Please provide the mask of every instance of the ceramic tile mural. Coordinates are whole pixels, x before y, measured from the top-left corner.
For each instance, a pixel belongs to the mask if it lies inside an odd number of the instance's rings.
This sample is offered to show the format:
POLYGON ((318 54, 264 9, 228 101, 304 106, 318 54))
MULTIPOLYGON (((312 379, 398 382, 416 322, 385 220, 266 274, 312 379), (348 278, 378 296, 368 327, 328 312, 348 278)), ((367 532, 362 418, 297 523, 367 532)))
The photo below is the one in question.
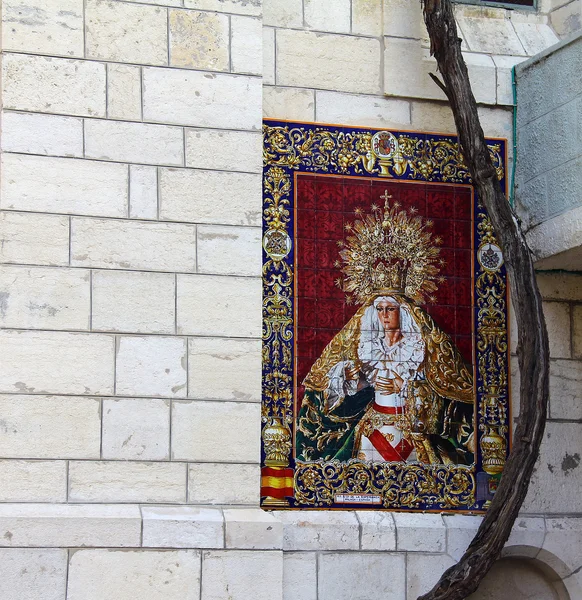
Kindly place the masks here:
MULTIPOLYGON (((507 283, 503 259, 488 218, 475 193, 454 136, 270 121, 264 122, 263 305, 262 507, 268 508, 363 508, 483 512, 495 491, 509 446, 508 349, 507 283)), ((505 185, 505 141, 488 140, 501 185, 505 185)))

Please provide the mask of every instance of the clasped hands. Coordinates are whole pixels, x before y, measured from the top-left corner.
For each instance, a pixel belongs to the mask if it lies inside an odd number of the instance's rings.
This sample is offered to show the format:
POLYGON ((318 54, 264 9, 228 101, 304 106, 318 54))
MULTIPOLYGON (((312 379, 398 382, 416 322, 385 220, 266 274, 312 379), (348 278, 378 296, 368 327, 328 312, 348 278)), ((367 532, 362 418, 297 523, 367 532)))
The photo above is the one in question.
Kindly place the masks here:
MULTIPOLYGON (((376 390, 384 394, 391 394, 400 392, 404 384, 404 380, 399 375, 395 374, 394 378, 390 378, 378 376, 376 379, 374 386, 376 390)), ((346 364, 344 371, 346 380, 353 381, 358 381, 361 377, 359 368, 352 364, 346 364)))

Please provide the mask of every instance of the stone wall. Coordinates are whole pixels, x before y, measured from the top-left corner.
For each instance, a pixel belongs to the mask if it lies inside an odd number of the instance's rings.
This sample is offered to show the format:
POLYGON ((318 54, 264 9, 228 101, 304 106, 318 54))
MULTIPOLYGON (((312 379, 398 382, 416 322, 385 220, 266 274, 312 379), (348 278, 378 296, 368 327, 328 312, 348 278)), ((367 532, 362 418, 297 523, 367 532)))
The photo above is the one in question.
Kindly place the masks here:
MULTIPOLYGON (((418 4, 405 0, 176 0, 153 2, 88 0, 5 0, 3 4, 2 193, 0 201, 0 341, 0 597, 7 600, 254 599, 333 600, 363 596, 401 599, 427 589, 438 572, 459 557, 478 525, 479 517, 354 513, 265 513, 259 510, 260 323, 261 109, 266 117, 454 132, 453 117, 427 73, 434 69, 418 4), (376 578, 357 577, 372 569, 376 578)), ((553 350, 552 418, 533 490, 507 552, 540 560, 577 595, 577 548, 582 539, 582 526, 574 500, 580 459, 581 295, 577 277, 545 287, 553 350)), ((512 138, 511 67, 557 41, 546 14, 457 6, 468 63, 486 135, 512 138)))

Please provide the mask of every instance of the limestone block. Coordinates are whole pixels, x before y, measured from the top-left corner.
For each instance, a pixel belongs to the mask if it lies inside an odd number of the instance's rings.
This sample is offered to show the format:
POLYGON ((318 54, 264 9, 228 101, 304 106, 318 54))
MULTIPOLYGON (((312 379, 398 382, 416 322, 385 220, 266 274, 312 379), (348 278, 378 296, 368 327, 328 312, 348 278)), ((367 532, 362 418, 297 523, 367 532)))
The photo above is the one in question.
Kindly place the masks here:
POLYGON ((0 552, 0 596, 5 600, 64 600, 66 592, 67 554, 66 549, 14 549, 2 548, 0 552))
POLYGON ((192 402, 174 402, 172 413, 172 459, 205 462, 232 462, 257 463, 260 459, 260 408, 259 404, 226 402, 194 401, 192 402))
POLYGON ((83 124, 82 119, 50 115, 4 112, 2 120, 3 129, 2 142, 2 150, 6 152, 13 152, 71 157, 83 157, 83 124))
POLYGON ((486 136, 491 137, 498 137, 507 139, 508 163, 509 161, 508 169, 511 168, 512 160, 512 141, 513 137, 512 126, 512 109, 507 107, 490 107, 480 106, 478 110, 480 119, 486 136))
POLYGON ((95 271, 92 276, 92 330, 140 333, 175 333, 175 276, 170 273, 156 273, 121 271, 95 271))
POLYGON ((69 466, 69 502, 164 502, 173 503, 186 501, 186 465, 181 463, 102 461, 70 461, 69 466))
POLYGON ((513 97, 512 80, 512 67, 526 59, 525 57, 507 56, 493 56, 492 58, 496 66, 497 80, 497 104, 513 105, 514 101, 513 97))
POLYGON ((160 218, 165 220, 236 225, 260 225, 261 203, 261 177, 255 174, 179 169, 160 169, 160 218))
POLYGON ((85 155, 90 158, 103 159, 124 162, 131 162, 149 164, 178 166, 183 164, 184 160, 183 151, 183 129, 176 127, 137 123, 118 122, 92 119, 85 122, 85 155))
POLYGON ((231 60, 232 66, 231 71, 239 73, 245 73, 257 75, 262 75, 263 70, 262 39, 262 26, 261 19, 248 17, 231 16, 231 60))
POLYGON ((414 39, 420 39, 426 34, 426 30, 424 26, 421 5, 418 3, 411 3, 406 0, 384 0, 384 30, 383 32, 385 36, 409 38, 414 39))
POLYGON ((282 600, 283 556, 281 551, 209 551, 203 552, 202 571, 203 582, 201 600, 221 600, 225 598, 232 600, 247 600, 251 597, 255 600, 282 600))
POLYGON ((83 61, 19 54, 5 54, 3 58, 3 109, 39 112, 44 112, 73 115, 105 117, 106 107, 106 69, 104 64, 91 61, 83 61))
POLYGON ((263 89, 263 114, 265 118, 273 118, 294 120, 301 121, 315 121, 314 107, 315 107, 314 91, 306 89, 281 87, 271 87, 265 86, 263 89))
POLYGON ((130 192, 129 209, 129 214, 130 218, 155 220, 158 216, 158 182, 157 169, 152 166, 130 165, 130 181, 129 188, 130 192))
POLYGON ((0 262, 62 266, 68 264, 69 256, 69 218, 61 216, 10 212, 1 212, 0 217, 0 262))
POLYGON ((283 600, 317 600, 317 566, 316 561, 317 557, 316 553, 308 552, 285 552, 283 556, 283 600))
POLYGON ((58 2, 54 0, 35 0, 31 2, 20 0, 9 0, 3 4, 3 49, 41 54, 74 56, 83 57, 84 52, 83 29, 83 5, 82 0, 66 0, 58 2))
POLYGON ((102 458, 107 459, 138 460, 169 460, 170 430, 170 401, 161 399, 116 399, 103 399, 102 452, 102 458))
POLYGON ((325 32, 346 33, 350 33, 351 9, 350 0, 304 0, 304 22, 306 28, 325 32))
POLYGON ((257 550, 281 549, 283 529, 282 524, 275 516, 260 509, 224 509, 226 547, 231 548, 257 550))
POLYGON ((0 504, 0 532, 4 546, 63 547, 93 546, 98 547, 117 547, 140 546, 141 519, 139 507, 134 505, 91 505, 22 503, 20 504, 0 504))
POLYGON ((361 550, 373 550, 392 551, 396 550, 396 528, 392 514, 375 511, 358 511, 356 514, 360 524, 361 536, 361 550))
POLYGON ((541 271, 536 274, 537 281, 542 297, 546 300, 555 300, 578 301, 582 300, 582 275, 571 273, 559 273, 545 272, 541 271))
POLYGON ((318 600, 353 600, 357 598, 374 598, 380 596, 387 600, 400 600, 405 597, 405 554, 386 553, 344 553, 340 554, 330 553, 321 553, 319 561, 318 586, 318 600), (367 572, 374 576, 364 576, 367 572))
POLYGON ((582 306, 577 305, 572 308, 573 314, 573 348, 574 358, 578 359, 582 359, 582 306))
POLYGON ((261 396, 261 384, 260 380, 261 364, 261 342, 257 340, 248 340, 220 338, 205 338, 197 337, 189 339, 189 358, 188 362, 189 376, 189 396, 193 398, 223 400, 235 400, 249 402, 260 402, 261 396))
POLYGON ((3 349, 4 357, 0 364, 0 388, 1 392, 64 394, 111 394, 113 390, 114 344, 113 336, 96 334, 34 331, 0 331, 0 345, 3 349))
POLYGON ((571 358, 570 338, 571 334, 570 311, 570 307, 567 303, 553 302, 544 302, 543 307, 550 344, 550 354, 552 358, 571 358))
POLYGON ((544 540, 546 530, 544 518, 526 517, 518 516, 514 524, 509 538, 506 543, 502 552, 502 556, 506 556, 528 557, 535 558, 539 552, 544 540))
POLYGON ((357 550, 359 546, 359 524, 354 512, 324 512, 294 511, 292 512, 279 512, 276 517, 283 523, 283 550, 357 550))
POLYGON ((569 576, 572 571, 580 568, 580 548, 582 544, 582 518, 574 516, 570 517, 552 518, 546 516, 546 533, 541 550, 537 558, 552 568, 562 578, 569 576))
POLYGON ((277 30, 267 27, 263 27, 262 57, 263 63, 262 75, 263 77, 263 85, 274 85, 276 81, 275 49, 275 31, 277 30))
POLYGON ((85 18, 86 26, 86 50, 88 58, 140 64, 165 65, 168 59, 167 12, 163 7, 141 5, 105 0, 87 0, 85 18))
POLYGON ((377 94, 380 90, 380 40, 368 38, 316 33, 307 31, 281 30, 277 32, 277 81, 278 85, 306 87, 351 92, 377 94), (309 63, 309 69, 304 68, 309 63))
POLYGON ((436 583, 444 571, 457 562, 449 556, 445 554, 438 555, 418 553, 410 553, 406 555, 407 567, 406 572, 407 598, 416 598, 422 594, 427 593, 436 583))
POLYGON ((501 18, 462 16, 458 15, 457 19, 463 32, 465 37, 465 41, 472 52, 478 52, 489 53, 493 47, 496 54, 503 55, 526 55, 527 53, 524 49, 510 19, 501 18))
POLYGON ((582 4, 580 0, 575 0, 553 11, 550 15, 550 23, 556 33, 562 38, 567 37, 582 29, 582 4))
POLYGON ((571 423, 549 422, 547 425, 538 460, 531 481, 528 494, 524 502, 522 510, 527 513, 545 514, 568 513, 577 512, 579 504, 579 481, 580 465, 582 454, 582 423, 571 423))
POLYGON ((373 0, 352 0, 352 33, 362 35, 368 35, 378 37, 382 35, 382 4, 378 3, 373 0))
POLYGON ((6 209, 115 217, 121 217, 127 214, 128 185, 127 166, 95 161, 23 155, 4 154, 2 158, 3 171, 1 207, 6 209))
POLYGON ((497 96, 496 91, 497 82, 495 65, 491 57, 481 54, 464 52, 463 56, 465 60, 469 74, 469 77, 473 93, 478 103, 495 104, 497 96))
POLYGON ((461 515, 444 515, 443 517, 447 530, 447 553, 456 561, 460 560, 477 531, 483 518, 479 516, 461 515))
POLYGON ((191 8, 210 11, 224 12, 234 14, 260 16, 262 0, 184 0, 184 4, 187 8, 191 8))
POLYGON ((0 455, 7 458, 75 458, 82 459, 99 457, 100 447, 100 428, 101 424, 99 399, 78 397, 63 397, 12 395, 1 395, 0 400, 0 411, 3 421, 0 439, 0 455))
POLYGON ((545 49, 559 42, 559 39, 549 25, 545 24, 525 22, 513 22, 513 26, 527 54, 531 56, 535 55, 541 52, 545 49))
POLYGON ((238 171, 254 173, 260 173, 262 169, 262 137, 259 132, 253 133, 249 132, 194 129, 189 129, 185 131, 186 141, 186 166, 201 169, 214 169, 228 171, 238 171))
POLYGON ((142 107, 141 92, 141 71, 139 67, 127 65, 107 63, 107 118, 114 119, 141 120, 142 107))
POLYGON ((241 464, 199 463, 189 465, 188 478, 188 502, 194 504, 220 504, 257 505, 259 501, 260 489, 260 472, 259 465, 241 464))
POLYGON ((43 267, 0 266, 0 327, 31 329, 69 329, 88 330, 90 313, 90 275, 88 271, 77 269, 58 269, 43 267))
POLYGON ((202 225, 197 230, 198 273, 249 276, 261 276, 261 245, 262 237, 260 228, 202 225))
POLYGON ((554 419, 582 420, 582 361, 560 360, 553 360, 550 364, 550 417, 554 419))
POLYGON ((261 280, 257 278, 249 278, 201 275, 196 276, 178 275, 177 282, 177 321, 179 334, 209 336, 246 337, 260 338, 261 324, 261 280))
POLYGON ((4 460, 0 460, 0 502, 65 502, 67 493, 66 475, 66 461, 4 460))
POLYGON ((322 91, 316 91, 317 107, 316 121, 328 123, 339 123, 349 125, 366 125, 376 127, 405 127, 410 125, 410 103, 407 101, 377 96, 368 96, 322 91))
POLYGON ((169 11, 170 59, 170 65, 195 69, 206 69, 216 71, 229 71, 229 19, 226 15, 214 13, 175 9, 169 11))
POLYGON ((397 513, 393 513, 395 523, 397 531, 397 548, 399 551, 426 552, 444 552, 446 549, 446 530, 441 516, 437 514, 397 513))
POLYGON ((172 223, 155 223, 73 218, 71 226, 71 265, 111 269, 135 269, 139 270, 191 272, 195 270, 196 255, 195 250, 195 227, 191 225, 172 223))
POLYGON ((193 548, 224 548, 224 527, 222 511, 218 509, 191 507, 184 506, 180 507, 153 507, 143 506, 142 510, 143 522, 143 547, 193 548))
POLYGON ((148 551, 140 550, 128 551, 91 549, 74 551, 70 557, 67 596, 68 600, 102 600, 106 598, 121 600, 139 599, 144 600, 200 600, 200 553, 192 550, 164 551, 148 551))
POLYGON ((187 381, 186 364, 186 340, 182 338, 154 336, 132 336, 119 338, 118 342, 116 368, 116 393, 120 395, 141 396, 154 396, 185 397, 187 381))
POLYGON ((143 85, 144 119, 171 124, 180 124, 193 126, 248 130, 259 129, 261 125, 261 80, 255 77, 236 75, 207 73, 172 69, 163 69, 143 68, 143 85), (168 89, 172 89, 172 94, 168 95, 168 89))
POLYGON ((284 28, 303 28, 303 11, 302 0, 263 0, 263 25, 284 28))

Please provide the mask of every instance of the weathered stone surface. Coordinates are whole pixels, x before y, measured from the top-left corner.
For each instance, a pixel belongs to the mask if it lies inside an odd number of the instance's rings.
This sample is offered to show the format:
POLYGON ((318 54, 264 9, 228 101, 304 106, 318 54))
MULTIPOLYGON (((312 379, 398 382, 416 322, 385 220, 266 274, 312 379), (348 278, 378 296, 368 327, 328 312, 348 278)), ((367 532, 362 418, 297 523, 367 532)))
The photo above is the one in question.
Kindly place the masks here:
POLYGON ((200 553, 193 550, 163 551, 144 551, 94 550, 76 550, 70 558, 67 596, 68 600, 102 600, 106 598, 125 600, 136 598, 143 600, 200 600, 200 553))
POLYGON ((495 65, 491 57, 480 54, 464 52, 463 56, 467 66, 473 94, 478 102, 488 104, 494 105, 497 99, 496 88, 497 81, 495 65))
POLYGON ((0 344, 3 349, 4 357, 0 364, 0 392, 64 394, 109 394, 113 393, 114 336, 97 334, 30 331, 1 331, 0 336, 0 344))
POLYGON ((229 20, 227 16, 221 14, 188 10, 169 10, 170 49, 170 64, 174 66, 219 71, 229 71, 229 20))
POLYGON ((260 16, 262 3, 261 0, 184 0, 184 5, 188 8, 237 14, 260 16))
POLYGON ((224 509, 226 548, 261 550, 281 549, 283 529, 282 524, 276 517, 260 509, 224 509))
POLYGON ((106 68, 104 64, 90 61, 83 61, 18 54, 6 54, 3 58, 3 108, 8 109, 85 116, 105 117, 106 107, 106 68))
POLYGON ((2 266, 0 270, 0 327, 30 329, 45 329, 56 330, 63 329, 88 330, 90 315, 90 271, 79 269, 58 269, 43 267, 2 266))
POLYGON ((357 550, 359 546, 359 524, 354 512, 319 512, 301 511, 285 512, 277 513, 277 517, 283 524, 283 550, 357 550))
POLYGON ((470 17, 460 16, 457 18, 470 50, 474 52, 490 53, 491 48, 495 48, 495 53, 502 55, 527 55, 509 19, 505 19, 470 17))
POLYGON ((296 28, 303 28, 303 13, 302 0, 263 0, 263 25, 285 28, 287 27, 296 28))
POLYGON ((248 132, 195 129, 187 129, 186 134, 186 166, 201 169, 215 169, 227 171, 239 171, 255 173, 261 172, 262 137, 260 133, 248 132))
POLYGON ((128 187, 127 166, 95 161, 10 154, 4 154, 2 160, 3 170, 1 207, 7 209, 114 217, 126 216, 127 207, 128 187))
POLYGON ((167 64, 168 53, 167 46, 167 14, 165 8, 104 0, 88 0, 86 4, 86 48, 88 57, 119 62, 159 65, 167 64))
POLYGON ((504 556, 509 556, 528 557, 535 558, 539 552, 544 540, 546 530, 544 518, 524 517, 518 516, 513 526, 511 534, 504 547, 502 554, 504 556))
POLYGON ((175 402, 172 411, 172 460, 178 460, 257 463, 260 459, 260 408, 258 404, 202 401, 175 402))
POLYGON ((226 128, 248 130, 259 129, 261 124, 261 82, 259 78, 239 75, 217 74, 171 69, 143 68, 143 85, 144 119, 163 123, 188 125, 202 127, 226 128), (168 95, 168 89, 172 89, 172 94, 168 95))
POLYGON ((582 306, 578 305, 573 307, 573 350, 574 358, 578 359, 582 359, 582 306))
POLYGON ((304 22, 306 28, 324 32, 345 33, 350 33, 351 25, 351 5, 350 0, 304 0, 304 22))
POLYGON ((107 459, 138 460, 169 460, 170 432, 170 400, 141 398, 135 399, 103 399, 102 452, 102 458, 107 459))
POLYGON ((550 366, 550 417, 554 419, 565 419, 578 420, 582 419, 582 361, 562 360, 552 360, 550 366))
POLYGON ((83 153, 83 121, 78 118, 50 115, 4 112, 2 119, 2 150, 6 152, 15 152, 70 157, 81 157, 83 153))
POLYGON ((285 552, 283 559, 283 600, 317 600, 317 567, 316 563, 317 557, 316 553, 310 552, 285 552))
POLYGON ((61 459, 74 458, 82 459, 89 458, 98 458, 100 450, 100 401, 94 398, 11 395, 1 395, 0 400, 0 408, 4 424, 0 430, 0 455, 7 458, 44 458, 61 459))
POLYGON ((476 533, 482 521, 482 517, 465 515, 444 515, 443 517, 447 530, 447 553, 456 561, 460 560, 476 533))
POLYGON ((570 336, 571 334, 570 311, 569 304, 557 302, 544 302, 543 306, 547 329, 550 342, 550 356, 553 358, 571 358, 570 336))
POLYGON ((383 32, 385 36, 419 39, 427 35, 423 20, 421 6, 416 3, 412 4, 406 0, 385 0, 383 4, 384 8, 384 16, 383 20, 384 30, 383 32))
POLYGON ((323 600, 353 600, 357 598, 373 598, 379 595, 386 600, 400 600, 405 597, 405 555, 388 553, 344 553, 340 554, 328 553, 321 553, 319 561, 318 588, 318 599, 323 600), (363 573, 374 573, 369 577, 363 577, 363 573))
POLYGON ((542 561, 552 568, 562 578, 569 576, 573 570, 578 570, 580 563, 580 554, 579 550, 582 543, 582 518, 576 516, 571 517, 551 518, 545 518, 546 528, 546 534, 543 544, 542 549, 538 555, 538 559, 542 561))
POLYGON ((195 270, 196 255, 195 250, 195 226, 175 223, 152 223, 115 220, 106 220, 73 218, 71 228, 71 265, 110 269, 135 269, 156 271, 191 272, 195 270))
POLYGON ((377 94, 380 90, 380 47, 379 40, 364 38, 291 30, 279 30, 277 34, 277 81, 278 85, 309 87, 351 92, 377 94), (309 70, 304 68, 305 64, 310 64, 309 70))
POLYGON ((438 580, 440 576, 444 571, 455 563, 451 557, 445 554, 438 555, 418 553, 410 553, 406 555, 407 567, 406 572, 407 598, 416 598, 422 594, 428 592, 438 580))
POLYGON ((574 273, 554 273, 541 271, 537 273, 537 281, 542 297, 546 300, 555 300, 578 301, 582 300, 582 275, 574 273))
POLYGON ((261 394, 260 372, 261 368, 261 342, 257 340, 249 340, 218 338, 205 338, 197 337, 189 339, 189 396, 193 398, 221 400, 234 400, 252 402, 260 402, 261 394))
POLYGON ((98 547, 118 547, 139 546, 140 541, 141 519, 139 507, 132 505, 85 505, 63 504, 42 504, 0 504, 0 535, 4 546, 69 547, 91 546, 98 547))
POLYGON ((197 504, 213 504, 258 505, 260 489, 260 471, 258 465, 240 464, 200 463, 189 465, 188 503, 197 504))
POLYGON ((201 600, 221 600, 225 598, 232 600, 247 600, 251 597, 255 600, 282 600, 283 554, 279 551, 209 551, 203 552, 202 573, 203 583, 201 600))
POLYGON ((157 169, 152 166, 130 165, 130 199, 129 203, 130 207, 129 214, 130 218, 155 220, 158 216, 158 182, 157 169))
POLYGON ((116 393, 121 395, 140 396, 186 397, 186 370, 186 340, 181 338, 154 336, 125 336, 118 339, 116 370, 116 393))
POLYGON ((178 333, 190 335, 239 337, 260 337, 261 323, 260 311, 261 280, 257 278, 249 278, 203 275, 177 275, 177 312, 178 333))
POLYGON ((352 0, 352 33, 364 35, 369 35, 377 37, 382 35, 382 5, 372 0, 352 0))
POLYGON ((263 65, 262 71, 263 81, 263 86, 268 85, 275 85, 276 79, 275 50, 275 29, 268 27, 263 27, 262 55, 263 65))
POLYGON ((0 262, 62 266, 68 264, 69 256, 69 218, 61 216, 10 212, 2 212, 0 216, 0 262))
POLYGON ((14 549, 2 548, 0 552, 0 596, 4 600, 64 600, 66 592, 67 554, 66 549, 14 549))
POLYGON ((316 120, 328 123, 339 123, 349 125, 365 125, 377 127, 398 127, 410 125, 410 103, 406 101, 376 96, 345 94, 334 92, 316 91, 317 105, 317 111, 316 120))
POLYGON ((396 550, 396 528, 392 514, 375 511, 358 511, 356 514, 360 524, 361 536, 361 550, 396 550))
POLYGON ((117 271, 95 271, 92 276, 92 330, 140 333, 175 333, 175 276, 170 273, 156 273, 117 271))
POLYGON ((83 57, 84 52, 83 31, 83 5, 82 0, 34 0, 29 2, 21 0, 9 0, 3 4, 3 49, 33 53, 55 55, 76 56, 83 57))
POLYGON ((184 502, 186 498, 186 465, 181 463, 102 461, 70 461, 69 466, 69 501, 76 502, 166 502, 172 503, 184 502))
POLYGON ((165 220, 238 225, 259 225, 261 212, 260 203, 261 176, 255 174, 179 169, 161 169, 160 174, 160 218, 165 220))
POLYGON ((491 56, 496 66, 497 80, 497 104, 511 105, 514 103, 512 81, 512 68, 516 65, 525 60, 525 57, 507 56, 491 56))
POLYGON ((142 107, 141 90, 141 72, 139 67, 119 64, 109 63, 107 67, 107 118, 114 119, 141 120, 142 107))
POLYGON ((280 87, 266 87, 263 88, 263 113, 265 118, 274 118, 304 121, 315 121, 315 116, 314 112, 315 106, 314 91, 308 89, 280 87))
POLYGON ((66 461, 0 460, 0 502, 65 502, 67 493, 67 470, 66 461))
POLYGON ((393 513, 395 523, 397 531, 397 548, 399 551, 426 552, 443 552, 446 548, 446 530, 441 516, 437 514, 397 513, 393 513))
POLYGON ((222 511, 218 509, 191 507, 142 507, 143 525, 143 547, 193 548, 224 548, 224 522, 222 511))
POLYGON ((182 128, 148 124, 120 122, 92 119, 85 122, 85 155, 90 158, 104 159, 114 161, 161 165, 167 165, 178 166, 184 164, 183 133, 182 128))
POLYGON ((247 17, 231 16, 231 52, 232 72, 245 73, 256 75, 262 75, 263 70, 262 41, 262 27, 261 20, 256 18, 247 17))
POLYGON ((513 21, 513 26, 523 47, 528 55, 532 56, 541 52, 545 49, 557 43, 559 39, 549 25, 540 23, 518 22, 513 21))
POLYGON ((582 29, 582 4, 579 0, 575 0, 553 11, 550 15, 550 23, 554 30, 561 38, 565 38, 582 29))
POLYGON ((261 276, 261 258, 260 253, 262 233, 260 228, 202 225, 197 228, 198 273, 250 276, 261 276))

